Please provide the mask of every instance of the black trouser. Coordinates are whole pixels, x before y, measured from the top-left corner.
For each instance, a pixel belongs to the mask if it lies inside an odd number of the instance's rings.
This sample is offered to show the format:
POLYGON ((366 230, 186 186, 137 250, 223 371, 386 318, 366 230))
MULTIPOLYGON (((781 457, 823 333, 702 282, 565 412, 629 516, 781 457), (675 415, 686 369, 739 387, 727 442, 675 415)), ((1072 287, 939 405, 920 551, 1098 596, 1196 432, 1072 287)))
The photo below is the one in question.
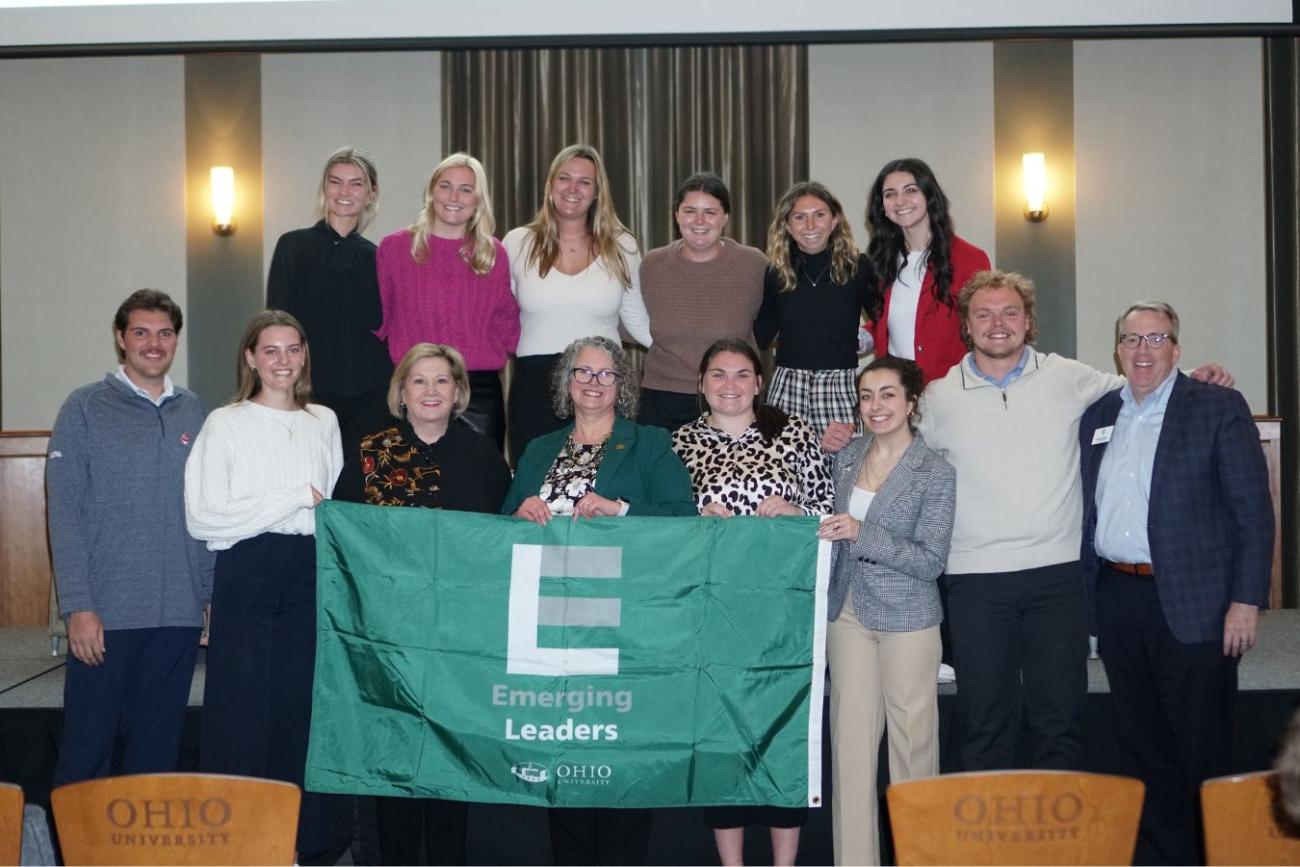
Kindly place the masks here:
POLYGON ((965 771, 1010 769, 1016 766, 1015 746, 1023 700, 1033 738, 1031 766, 1035 768, 1081 770, 1083 757, 1081 723, 1087 696, 1087 617, 1079 565, 1076 561, 1013 572, 950 574, 946 576, 955 668, 957 672, 957 701, 962 733, 962 762, 965 771))
POLYGON ((566 423, 554 414, 552 406, 552 372, 560 354, 523 356, 515 358, 514 373, 510 389, 508 418, 511 464, 516 467, 528 444, 534 439, 562 427, 566 423))
POLYGON ((327 394, 320 394, 313 396, 315 401, 329 407, 335 412, 345 446, 378 429, 377 425, 391 418, 387 405, 387 382, 384 386, 358 395, 346 396, 327 394))
POLYGON ((549 808, 548 815, 553 861, 557 865, 641 865, 646 863, 653 813, 650 809, 578 808, 549 808))
POLYGON ((505 426, 505 412, 500 375, 500 371, 469 371, 468 376, 470 387, 470 403, 461 417, 477 431, 492 439, 504 454, 505 426))
POLYGON ((384 865, 464 865, 467 861, 466 840, 468 805, 463 802, 431 798, 377 797, 376 801, 381 848, 384 865))
POLYGON ((1238 658, 1223 655, 1222 640, 1187 644, 1174 637, 1162 612, 1154 578, 1127 574, 1106 568, 1101 575, 1098 592, 1098 639, 1113 701, 1123 773, 1139 778, 1147 785, 1134 864, 1204 864, 1198 791, 1203 780, 1231 773, 1232 724, 1237 686, 1238 658))
POLYGON ((672 431, 697 419, 703 411, 702 398, 697 393, 688 394, 654 389, 642 388, 640 399, 640 407, 638 420, 640 424, 660 427, 672 431))
MULTIPOLYGON (((314 537, 265 533, 218 552, 214 577, 211 627, 207 660, 201 737, 200 768, 205 772, 236 774, 282 780, 303 786, 312 702, 316 633, 316 562, 314 537)), ((332 805, 326 796, 304 792, 299 821, 298 848, 305 858, 329 848, 328 813, 332 805)))

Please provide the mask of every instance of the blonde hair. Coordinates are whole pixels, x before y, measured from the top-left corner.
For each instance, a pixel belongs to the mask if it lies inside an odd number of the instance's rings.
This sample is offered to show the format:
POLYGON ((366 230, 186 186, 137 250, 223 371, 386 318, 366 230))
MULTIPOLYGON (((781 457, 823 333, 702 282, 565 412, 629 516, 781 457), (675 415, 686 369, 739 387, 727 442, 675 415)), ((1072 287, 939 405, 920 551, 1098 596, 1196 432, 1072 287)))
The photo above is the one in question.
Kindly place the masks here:
POLYGON ((562 149, 553 159, 544 187, 542 203, 532 221, 526 225, 533 237, 526 264, 536 268, 540 276, 545 278, 560 256, 559 230, 551 192, 556 178, 563 166, 572 159, 583 158, 592 162, 596 170, 596 195, 587 215, 587 224, 592 236, 592 246, 603 267, 627 289, 632 286, 632 275, 625 256, 629 252, 639 252, 639 246, 630 232, 617 216, 609 189, 608 177, 601 156, 592 146, 575 143, 562 149), (627 251, 621 242, 624 237, 632 241, 633 250, 627 251))
POLYGON ((270 327, 281 326, 294 328, 297 332, 302 349, 303 363, 300 375, 294 385, 293 398, 296 405, 300 408, 306 409, 311 399, 311 364, 309 348, 304 328, 294 316, 282 310, 268 309, 257 314, 250 321, 245 330, 237 356, 238 387, 232 402, 237 403, 251 399, 261 392, 262 385, 259 374, 247 363, 245 352, 255 353, 261 332, 270 327))
POLYGON ((414 345, 407 351, 392 374, 387 394, 387 407, 393 416, 400 419, 404 417, 401 393, 407 377, 415 365, 423 360, 439 358, 447 361, 457 392, 457 396, 453 406, 451 417, 457 419, 466 409, 470 401, 470 386, 465 361, 460 352, 450 345, 422 342, 414 345))
POLYGON ((1033 281, 1018 272, 1006 272, 996 269, 991 269, 983 271, 976 272, 960 290, 957 297, 957 308, 959 316, 959 329, 960 337, 969 349, 974 349, 967 322, 972 298, 980 290, 1001 288, 1015 290, 1022 300, 1026 319, 1026 330, 1024 342, 1029 345, 1035 343, 1038 335, 1037 321, 1035 315, 1035 301, 1036 293, 1033 281))
POLYGON ((435 213, 434 196, 436 185, 447 170, 458 167, 467 168, 473 173, 478 200, 475 211, 466 227, 464 242, 459 255, 478 276, 485 276, 491 272, 495 264, 496 250, 493 240, 495 222, 487 176, 481 162, 469 154, 458 152, 447 157, 436 166, 426 187, 424 205, 410 229, 412 234, 411 255, 415 262, 423 264, 427 258, 429 237, 433 232, 435 213))
POLYGON ((322 219, 327 218, 328 214, 326 198, 326 189, 331 168, 340 164, 350 164, 358 168, 362 172, 369 201, 358 220, 357 232, 363 232, 377 213, 378 193, 378 180, 377 169, 370 155, 362 149, 349 146, 337 150, 329 156, 322 172, 318 196, 317 210, 322 219))
POLYGON ((843 209, 837 198, 821 183, 814 181, 803 181, 792 186, 777 202, 768 231, 767 254, 771 266, 781 280, 780 292, 794 291, 797 281, 792 259, 797 243, 788 231, 787 222, 797 200, 805 196, 811 196, 823 202, 833 215, 840 218, 829 239, 831 254, 831 276, 833 284, 844 285, 857 273, 859 254, 848 223, 843 217, 843 209))

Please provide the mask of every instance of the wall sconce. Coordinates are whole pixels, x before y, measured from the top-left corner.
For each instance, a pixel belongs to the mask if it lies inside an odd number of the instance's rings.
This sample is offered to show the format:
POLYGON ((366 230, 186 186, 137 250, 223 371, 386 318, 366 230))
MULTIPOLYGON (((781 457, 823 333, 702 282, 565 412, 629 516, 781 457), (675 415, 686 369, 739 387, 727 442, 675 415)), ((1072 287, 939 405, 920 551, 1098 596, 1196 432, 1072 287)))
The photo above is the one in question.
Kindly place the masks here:
POLYGON ((1024 213, 1025 218, 1033 223, 1042 221, 1049 215, 1045 199, 1046 177, 1044 153, 1024 153, 1023 158, 1023 179, 1025 200, 1024 213))
POLYGON ((215 166, 211 168, 210 181, 213 216, 212 227, 214 232, 221 236, 231 235, 235 229, 233 214, 234 202, 234 175, 233 168, 225 166, 215 166))

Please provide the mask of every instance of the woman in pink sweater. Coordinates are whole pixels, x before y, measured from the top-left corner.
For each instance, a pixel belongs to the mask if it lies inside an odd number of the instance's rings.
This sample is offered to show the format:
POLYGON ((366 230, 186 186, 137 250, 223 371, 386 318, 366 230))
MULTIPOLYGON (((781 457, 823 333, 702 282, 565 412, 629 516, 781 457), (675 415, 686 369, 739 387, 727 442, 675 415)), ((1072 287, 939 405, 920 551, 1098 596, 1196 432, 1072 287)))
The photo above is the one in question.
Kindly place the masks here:
POLYGON ((414 344, 425 342, 452 345, 464 356, 469 374, 471 401, 462 418, 501 446, 504 440, 504 410, 500 372, 518 344, 520 332, 519 308, 511 291, 509 265, 503 246, 493 236, 495 225, 486 174, 478 159, 457 152, 437 165, 427 186, 424 205, 412 227, 392 233, 381 241, 376 259, 384 323, 376 334, 387 342, 389 353, 396 364, 414 344))

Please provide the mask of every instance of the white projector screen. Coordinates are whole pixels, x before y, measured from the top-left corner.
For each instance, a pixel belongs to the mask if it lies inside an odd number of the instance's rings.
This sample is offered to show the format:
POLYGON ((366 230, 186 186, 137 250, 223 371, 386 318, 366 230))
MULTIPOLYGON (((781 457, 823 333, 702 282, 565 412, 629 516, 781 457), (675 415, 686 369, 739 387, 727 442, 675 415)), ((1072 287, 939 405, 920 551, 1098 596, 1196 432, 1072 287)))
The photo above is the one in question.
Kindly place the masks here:
POLYGON ((1073 0, 931 0, 915 3, 881 0, 803 4, 784 0, 574 0, 558 4, 527 0, 219 0, 168 2, 85 0, 0 0, 0 49, 152 45, 418 40, 456 41, 534 40, 564 42, 636 41, 651 37, 687 41, 706 36, 741 39, 759 34, 807 35, 832 40, 850 33, 897 33, 971 30, 973 39, 983 30, 1114 27, 1279 26, 1293 23, 1291 0, 1095 0, 1086 4, 1073 0))

